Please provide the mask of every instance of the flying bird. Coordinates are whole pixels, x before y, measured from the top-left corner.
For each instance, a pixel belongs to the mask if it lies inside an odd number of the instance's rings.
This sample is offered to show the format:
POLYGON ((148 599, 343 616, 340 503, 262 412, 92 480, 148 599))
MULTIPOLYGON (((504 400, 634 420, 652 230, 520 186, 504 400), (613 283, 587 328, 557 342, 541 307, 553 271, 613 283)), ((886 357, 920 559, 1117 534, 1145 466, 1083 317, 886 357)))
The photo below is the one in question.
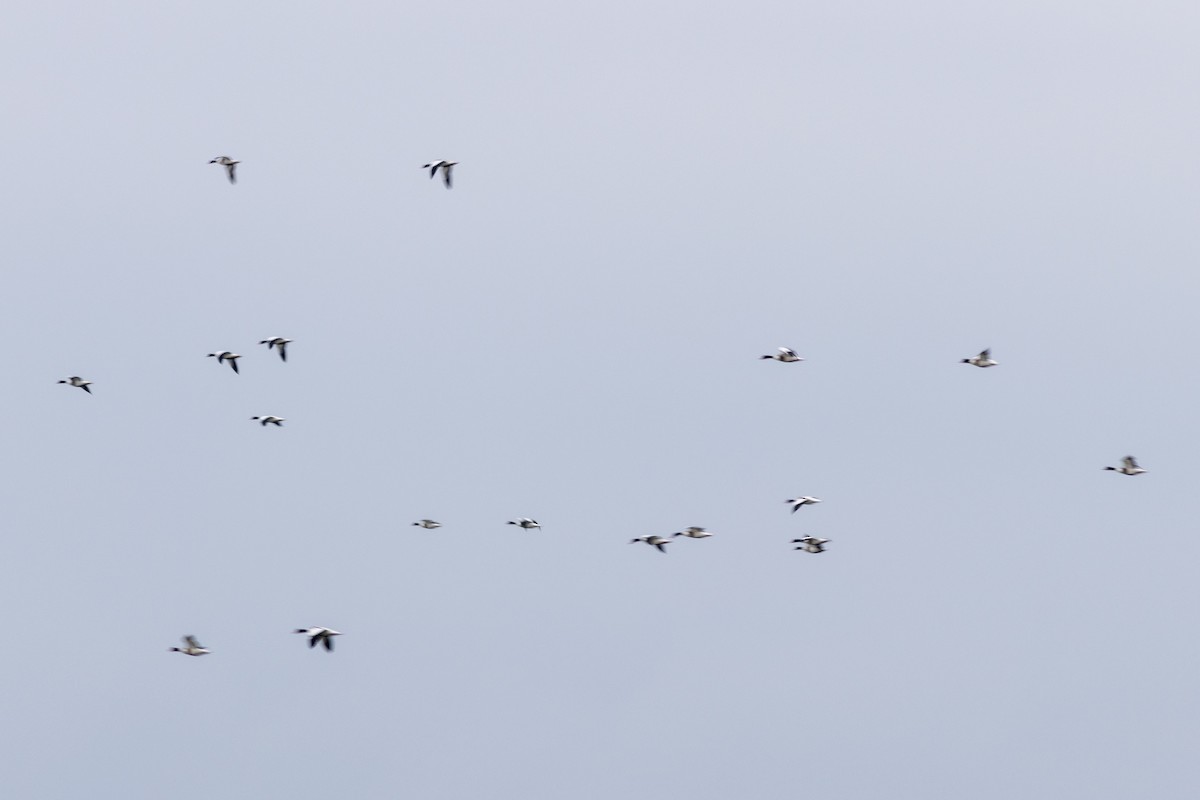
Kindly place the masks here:
POLYGON ((183 648, 175 647, 170 648, 169 652, 179 652, 191 656, 200 656, 211 653, 209 650, 201 646, 195 637, 191 635, 187 635, 181 638, 185 645, 183 648))
POLYGON ((792 540, 792 544, 800 544, 803 546, 794 548, 796 550, 803 550, 810 553, 820 553, 824 552, 825 545, 832 540, 820 538, 813 536, 807 536, 802 538, 792 540))
POLYGON ((798 356, 794 350, 786 347, 777 348, 779 352, 775 354, 764 355, 760 356, 760 360, 765 359, 772 359, 787 363, 794 362, 799 362, 805 360, 798 356))
POLYGON ((995 366, 998 362, 990 358, 990 348, 982 350, 978 355, 971 358, 961 359, 961 363, 966 363, 983 368, 995 366))
POLYGON ((333 650, 333 641, 332 637, 341 634, 334 630, 323 627, 313 627, 305 629, 295 629, 294 633, 299 634, 303 634, 309 637, 309 647, 314 648, 319 644, 323 644, 326 650, 332 652, 333 650))
POLYGON ((232 159, 227 156, 220 156, 208 162, 211 164, 219 164, 225 167, 229 180, 231 184, 236 184, 236 166, 241 162, 232 159))
POLYGON ((280 337, 272 337, 261 341, 258 344, 267 344, 269 350, 277 346, 281 360, 287 362, 286 345, 292 342, 293 340, 280 337))
POLYGON ((1107 466, 1102 469, 1116 472, 1126 475, 1139 475, 1148 471, 1139 466, 1133 456, 1127 456, 1122 459, 1122 467, 1117 467, 1107 466))
POLYGON ((240 374, 236 359, 242 356, 228 351, 218 351, 218 352, 207 354, 208 357, 215 357, 218 359, 217 363, 228 362, 234 372, 240 374))
POLYGON ((56 383, 65 384, 83 389, 87 393, 92 394, 89 386, 92 382, 77 376, 73 376, 65 380, 60 380, 56 383))
POLYGON ((802 507, 806 505, 816 504, 822 502, 819 498, 808 496, 804 496, 796 498, 784 501, 793 506, 792 513, 794 513, 802 507))
POLYGON ((443 178, 446 188, 452 188, 452 178, 451 174, 452 168, 460 162, 452 162, 440 160, 423 165, 422 169, 429 169, 431 179, 435 176, 439 168, 442 170, 443 178))
POLYGON ((682 531, 678 532, 672 534, 672 538, 682 536, 699 539, 713 536, 714 534, 701 527, 689 527, 682 531))
POLYGON ((260 424, 264 427, 269 424, 273 424, 278 427, 281 427, 281 423, 286 419, 275 416, 255 416, 250 419, 260 421, 260 424))
POLYGON ((423 528, 432 530, 441 527, 441 523, 430 519, 422 519, 422 520, 412 523, 413 526, 418 526, 423 528))
POLYGON ((519 518, 514 521, 508 521, 507 524, 518 526, 526 530, 542 528, 538 522, 530 518, 519 518))
POLYGON ((630 543, 635 543, 642 542, 655 547, 661 552, 666 553, 665 545, 671 543, 671 539, 655 535, 649 535, 632 539, 630 543))

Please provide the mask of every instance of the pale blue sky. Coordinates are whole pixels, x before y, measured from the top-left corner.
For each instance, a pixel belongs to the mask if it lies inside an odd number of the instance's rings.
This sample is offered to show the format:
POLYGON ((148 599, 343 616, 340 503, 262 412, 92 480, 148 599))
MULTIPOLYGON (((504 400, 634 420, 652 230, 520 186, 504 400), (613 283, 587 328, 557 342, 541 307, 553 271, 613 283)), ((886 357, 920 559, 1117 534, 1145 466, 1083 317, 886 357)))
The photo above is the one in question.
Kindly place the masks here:
POLYGON ((3 606, 11 619, 0 704, 0 771, 13 798, 357 798, 451 800, 855 799, 1192 798, 1199 777, 1194 510, 1196 377, 1188 359, 1198 295, 1196 51, 1200 12, 1192 3, 862 3, 505 3, 58 3, 14 8, 0 33, 6 165, 1 329, 8 352, 3 606), (657 552, 629 539, 691 525, 718 533, 657 552), (315 624, 342 630, 337 653, 311 652, 291 629, 315 624), (452 192, 419 169, 441 157, 461 161, 452 192), (809 533, 833 540, 823 556, 792 552, 789 539, 809 533), (199 660, 166 652, 187 632, 214 651, 199 660), (1151 471, 1134 479, 1101 471, 1129 452, 1151 471), (255 343, 271 334, 295 338, 287 365, 255 343), (990 345, 1001 366, 984 371, 956 363, 990 345), (204 355, 224 348, 244 354, 239 377, 204 355), (209 160, 224 153, 242 161, 236 187, 209 160), (802 365, 757 360, 781 344, 798 349, 802 365), (800 493, 826 499, 792 516, 782 501, 800 493), (72 374, 94 380, 94 397, 54 382, 72 374), (504 525, 520 515, 541 520, 541 533, 504 525), (266 413, 288 419, 278 431, 249 421, 266 413), (445 523, 432 533, 409 525, 424 516, 445 523))

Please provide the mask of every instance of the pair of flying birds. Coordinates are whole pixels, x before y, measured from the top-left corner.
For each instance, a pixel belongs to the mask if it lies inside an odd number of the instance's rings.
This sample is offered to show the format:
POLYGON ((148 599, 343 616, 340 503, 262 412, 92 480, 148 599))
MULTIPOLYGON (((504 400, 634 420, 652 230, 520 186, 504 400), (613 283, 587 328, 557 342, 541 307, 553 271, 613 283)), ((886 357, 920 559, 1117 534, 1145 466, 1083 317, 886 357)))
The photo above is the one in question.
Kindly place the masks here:
MULTIPOLYGON (((430 178, 434 177, 440 168, 446 188, 452 188, 452 168, 459 163, 442 160, 424 164, 421 169, 430 169, 430 178)), ((232 159, 227 156, 218 156, 208 163, 217 164, 225 167, 230 184, 236 184, 236 169, 240 161, 232 159)))

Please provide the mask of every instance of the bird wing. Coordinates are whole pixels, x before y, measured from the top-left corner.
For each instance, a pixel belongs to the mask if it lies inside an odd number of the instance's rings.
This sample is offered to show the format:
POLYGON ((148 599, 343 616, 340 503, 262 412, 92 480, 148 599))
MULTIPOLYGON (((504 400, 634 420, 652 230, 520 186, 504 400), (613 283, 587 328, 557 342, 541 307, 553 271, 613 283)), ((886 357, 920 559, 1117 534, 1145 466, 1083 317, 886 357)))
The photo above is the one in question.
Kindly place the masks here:
POLYGON ((659 542, 654 545, 661 552, 666 553, 664 542, 659 542))
POLYGON ((236 359, 230 358, 226 360, 228 360, 234 372, 240 374, 239 368, 236 359))
POLYGON ((1133 456, 1126 456, 1123 460, 1126 467, 1135 469, 1139 467, 1137 466, 1136 460, 1133 456))
POLYGON ((437 162, 429 165, 430 169, 430 179, 434 178, 438 169, 441 165, 441 162, 437 162))
POLYGON ((324 638, 324 645, 327 651, 332 652, 333 650, 333 637, 326 634, 324 638))
POLYGON ((979 354, 978 358, 981 360, 990 360, 990 348, 982 350, 979 354))
POLYGON ((228 177, 231 184, 236 184, 236 164, 230 164, 226 167, 227 169, 228 177))
POLYGON ((309 641, 309 645, 310 649, 315 647, 322 636, 322 634, 318 633, 310 636, 309 641))
POLYGON ((446 165, 443 169, 443 177, 446 188, 452 188, 451 168, 446 165))
POLYGON ((286 344, 281 342, 278 346, 279 354, 282 361, 286 362, 287 358, 286 351, 286 344))
POLYGON ((186 645, 192 648, 200 649, 201 646, 193 635, 187 635, 182 638, 186 645))
POLYGON ((85 392, 91 394, 91 392, 90 387, 86 384, 80 386, 85 392))

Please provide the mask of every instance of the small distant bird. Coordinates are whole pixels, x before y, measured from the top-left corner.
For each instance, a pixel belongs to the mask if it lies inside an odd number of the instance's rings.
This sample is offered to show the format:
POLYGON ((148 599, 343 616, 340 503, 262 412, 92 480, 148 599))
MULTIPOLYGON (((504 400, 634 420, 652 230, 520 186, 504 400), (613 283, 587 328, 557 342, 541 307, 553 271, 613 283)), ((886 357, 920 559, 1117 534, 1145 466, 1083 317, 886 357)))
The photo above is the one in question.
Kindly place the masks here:
POLYGON ((787 363, 792 362, 799 362, 805 360, 796 354, 794 350, 786 347, 777 348, 779 352, 775 354, 760 356, 760 360, 765 359, 772 359, 787 363))
POLYGON ((414 526, 418 526, 423 528, 432 530, 441 527, 441 523, 430 519, 423 519, 419 521, 411 524, 414 526))
POLYGON ((671 540, 657 535, 650 535, 634 538, 630 543, 635 543, 642 542, 655 547, 661 552, 666 553, 665 545, 671 543, 671 540))
POLYGON ((785 502, 793 506, 792 513, 794 513, 802 507, 806 505, 816 504, 822 502, 821 499, 810 496, 804 496, 786 500, 785 502))
POLYGON ((218 352, 207 354, 208 357, 216 357, 219 364, 227 361, 235 373, 240 373, 236 359, 242 356, 228 351, 218 351, 218 352))
POLYGON ((73 376, 65 380, 60 380, 56 383, 65 384, 83 389, 87 393, 91 394, 91 391, 89 387, 92 383, 91 381, 85 380, 77 376, 73 376))
POLYGON ((519 518, 514 521, 508 521, 507 524, 516 525, 526 530, 533 529, 540 529, 541 527, 538 522, 530 518, 519 518))
POLYGON ((825 551, 825 545, 832 540, 809 536, 792 540, 792 544, 800 544, 803 546, 794 548, 796 550, 803 550, 810 553, 821 553, 825 551))
POLYGON ((442 170, 445 185, 448 189, 452 187, 451 169, 459 162, 450 162, 443 160, 429 163, 423 165, 422 169, 430 169, 430 178, 432 179, 436 174, 439 168, 442 170))
POLYGON ((697 539, 710 537, 714 535, 713 533, 709 532, 703 527, 694 527, 689 527, 682 531, 678 532, 672 534, 672 538, 680 536, 684 536, 697 539))
POLYGON ((1133 456, 1127 456, 1122 459, 1122 467, 1117 467, 1107 466, 1102 469, 1116 472, 1126 475, 1139 475, 1148 471, 1139 466, 1133 456))
POLYGON ((990 358, 990 348, 981 351, 978 355, 971 358, 961 359, 961 363, 966 363, 983 368, 995 366, 998 362, 990 358))
POLYGON ((313 648, 322 643, 327 651, 333 652, 333 641, 332 637, 341 634, 334 630, 323 627, 313 627, 305 629, 295 629, 294 633, 299 634, 303 634, 309 637, 309 647, 313 648))
POLYGON ((187 635, 181 638, 185 645, 183 648, 175 647, 170 648, 169 652, 179 652, 191 656, 200 656, 211 653, 209 650, 201 646, 195 637, 191 635, 187 635))
POLYGON ((273 424, 278 427, 281 427, 281 423, 286 419, 275 416, 255 416, 250 419, 260 421, 260 424, 264 427, 269 424, 273 424))
POLYGON ((276 346, 282 361, 286 362, 287 358, 286 351, 286 345, 292 342, 293 340, 280 337, 273 337, 260 341, 259 344, 267 344, 269 350, 276 346))
POLYGON ((228 177, 231 184, 236 184, 236 166, 241 162, 231 159, 226 156, 220 156, 208 162, 211 164, 219 164, 225 167, 227 172, 228 177))

